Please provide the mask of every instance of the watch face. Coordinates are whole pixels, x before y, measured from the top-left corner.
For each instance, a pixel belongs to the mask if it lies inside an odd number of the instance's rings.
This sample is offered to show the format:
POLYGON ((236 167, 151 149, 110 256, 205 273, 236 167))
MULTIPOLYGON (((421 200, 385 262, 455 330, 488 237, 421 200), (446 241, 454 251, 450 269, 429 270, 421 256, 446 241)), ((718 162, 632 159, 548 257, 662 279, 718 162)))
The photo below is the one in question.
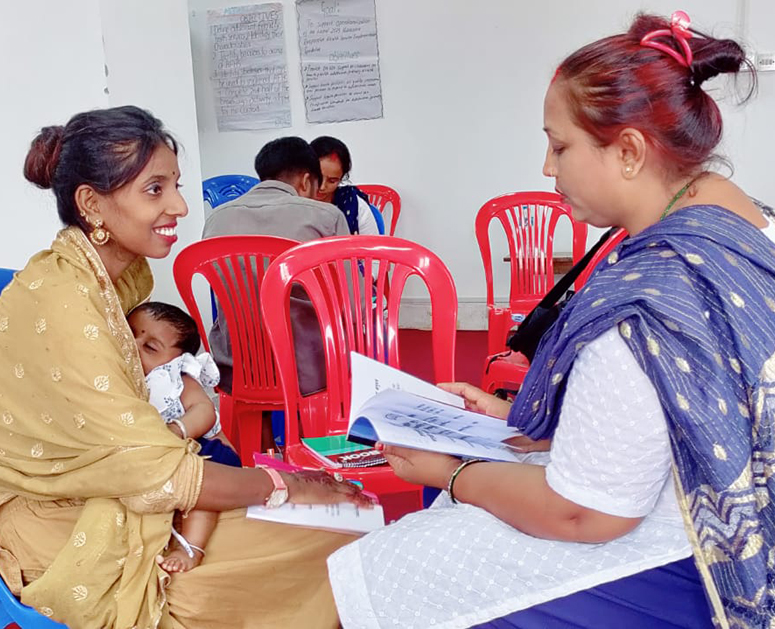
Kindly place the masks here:
POLYGON ((288 492, 287 488, 275 488, 269 497, 265 505, 270 508, 276 508, 281 506, 287 502, 288 498, 288 492))

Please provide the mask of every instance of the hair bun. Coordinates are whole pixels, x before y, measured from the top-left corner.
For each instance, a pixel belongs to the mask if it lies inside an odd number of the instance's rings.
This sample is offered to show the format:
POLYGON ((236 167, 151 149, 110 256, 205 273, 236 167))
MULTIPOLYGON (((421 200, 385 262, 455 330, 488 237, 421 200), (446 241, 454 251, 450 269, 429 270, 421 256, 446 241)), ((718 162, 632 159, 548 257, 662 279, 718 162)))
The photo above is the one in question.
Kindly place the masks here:
POLYGON ((736 74, 746 63, 745 51, 735 40, 727 39, 700 38, 692 41, 692 47, 694 58, 691 68, 695 84, 699 86, 704 82, 720 74, 727 73, 736 74))
POLYGON ((36 138, 32 141, 30 149, 25 160, 24 169, 24 175, 27 180, 39 187, 45 189, 51 188, 54 175, 62 148, 65 128, 61 126, 49 126, 43 128, 36 138))

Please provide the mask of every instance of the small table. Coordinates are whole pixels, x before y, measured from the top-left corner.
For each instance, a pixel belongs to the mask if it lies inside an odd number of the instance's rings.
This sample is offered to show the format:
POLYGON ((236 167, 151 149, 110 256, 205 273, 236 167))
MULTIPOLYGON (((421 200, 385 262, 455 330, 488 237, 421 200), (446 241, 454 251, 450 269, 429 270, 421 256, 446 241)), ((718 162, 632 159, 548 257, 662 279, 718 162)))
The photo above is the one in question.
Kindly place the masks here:
MULTIPOLYGON (((553 257, 553 265, 554 273, 558 275, 563 275, 569 272, 573 265, 574 264, 572 256, 564 253, 553 257)), ((503 261, 506 262, 510 262, 510 256, 504 256, 503 261)))

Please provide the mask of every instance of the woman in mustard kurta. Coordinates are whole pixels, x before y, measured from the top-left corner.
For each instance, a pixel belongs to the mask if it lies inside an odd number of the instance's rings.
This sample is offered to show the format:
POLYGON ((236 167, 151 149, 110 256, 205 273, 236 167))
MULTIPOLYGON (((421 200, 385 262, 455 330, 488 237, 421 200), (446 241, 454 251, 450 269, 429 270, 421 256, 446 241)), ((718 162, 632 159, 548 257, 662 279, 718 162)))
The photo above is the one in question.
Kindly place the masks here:
MULTIPOLYGON (((165 258, 174 243, 176 222, 188 212, 178 189, 177 145, 158 120, 140 108, 124 107, 77 114, 65 127, 46 127, 33 142, 25 164, 25 177, 40 187, 53 189, 64 227, 48 250, 37 254, 2 293, 0 311, 0 575, 20 600, 72 628, 329 627, 338 625, 326 574, 325 557, 352 538, 348 536, 247 520, 241 507, 283 499, 283 492, 265 470, 221 466, 197 457, 195 441, 180 439, 167 429, 150 403, 136 346, 124 315, 149 297, 154 283, 145 257, 165 258), (155 561, 168 542, 175 510, 184 513, 195 507, 222 513, 201 566, 170 578, 155 561)), ((355 488, 320 473, 282 474, 292 503, 365 501, 355 488)))

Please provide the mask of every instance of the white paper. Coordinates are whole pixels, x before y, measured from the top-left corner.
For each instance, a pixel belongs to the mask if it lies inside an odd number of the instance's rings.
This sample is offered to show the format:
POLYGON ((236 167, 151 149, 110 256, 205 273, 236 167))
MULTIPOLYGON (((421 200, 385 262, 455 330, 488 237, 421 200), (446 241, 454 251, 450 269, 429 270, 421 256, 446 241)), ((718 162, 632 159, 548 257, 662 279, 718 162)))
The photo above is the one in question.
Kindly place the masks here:
POLYGON ((356 435, 390 444, 466 457, 475 457, 504 461, 518 461, 522 453, 516 448, 506 445, 501 441, 521 434, 515 429, 507 425, 506 421, 462 409, 455 408, 401 391, 386 390, 371 398, 358 412, 355 420, 348 430, 348 436, 356 435))
POLYGON ((359 409, 371 398, 382 391, 389 389, 409 392, 427 399, 444 403, 462 409, 466 406, 463 398, 443 390, 425 381, 356 352, 350 352, 351 366, 351 402, 348 427, 352 425, 359 409))
POLYGON ((385 525, 383 508, 378 504, 369 509, 360 507, 350 503, 342 503, 330 505, 305 505, 286 503, 278 508, 269 508, 261 506, 253 506, 246 509, 248 518, 313 528, 344 532, 363 533, 369 532, 385 525))
POLYGON ((292 126, 287 72, 282 3, 274 2, 207 11, 211 56, 211 82, 219 131, 274 129, 292 126))
POLYGON ((381 118, 383 114, 375 3, 371 0, 297 0, 302 79, 307 119, 311 123, 320 123, 381 118))

